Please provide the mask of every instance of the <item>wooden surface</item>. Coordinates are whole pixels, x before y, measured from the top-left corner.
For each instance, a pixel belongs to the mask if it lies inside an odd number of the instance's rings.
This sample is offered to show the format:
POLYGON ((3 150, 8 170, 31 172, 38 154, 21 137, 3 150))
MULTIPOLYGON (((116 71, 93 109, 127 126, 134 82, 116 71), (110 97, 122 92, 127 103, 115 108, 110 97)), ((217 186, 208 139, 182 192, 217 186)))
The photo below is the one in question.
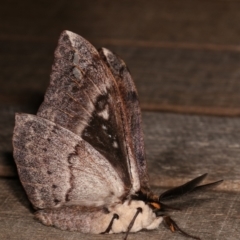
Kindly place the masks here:
MULTIPOLYGON (((62 231, 44 226, 34 220, 31 208, 17 177, 13 158, 11 141, 15 112, 35 113, 42 100, 47 86, 57 40, 62 30, 67 29, 75 32, 85 37, 97 47, 105 46, 117 53, 125 60, 130 69, 137 86, 141 102, 141 107, 145 111, 143 115, 145 139, 151 184, 157 192, 184 182, 208 171, 210 181, 224 178, 224 183, 212 190, 194 195, 183 197, 177 205, 183 208, 183 212, 175 212, 170 215, 188 232, 210 240, 240 239, 240 211, 240 176, 239 172, 240 140, 240 13, 240 1, 222 0, 198 1, 194 0, 172 1, 139 0, 127 1, 94 0, 52 1, 20 1, 12 0, 1 3, 0 14, 0 170, 0 239, 33 239, 66 239, 123 239, 123 234, 106 236, 100 235, 95 236, 62 231)), ((128 239, 186 239, 181 236, 173 234, 161 225, 158 230, 131 234, 128 239)))
MULTIPOLYGON (((169 187, 180 184, 205 172, 209 172, 209 181, 213 181, 219 179, 224 179, 224 183, 214 190, 201 193, 197 195, 192 199, 191 194, 182 198, 177 206, 182 208, 183 212, 176 212, 172 214, 182 227, 193 233, 206 239, 223 239, 238 239, 240 234, 239 230, 240 218, 239 197, 240 179, 239 169, 237 165, 240 153, 239 141, 240 141, 240 118, 230 118, 195 116, 180 115, 174 114, 150 113, 143 113, 145 140, 149 166, 150 181, 156 193, 169 187)), ((0 235, 1 239, 27 239, 33 235, 38 239, 42 238, 51 239, 75 239, 80 238, 89 239, 93 239, 93 236, 85 235, 78 233, 63 232, 52 228, 47 228, 34 220, 31 207, 18 180, 19 179, 1 179, 0 184, 0 235)), ((184 239, 183 237, 172 234, 161 225, 158 231, 144 232, 138 235, 132 234, 128 239, 145 239, 147 235, 152 239, 158 239, 162 236, 165 239, 184 239)), ((94 236, 95 239, 122 239, 122 235, 102 237, 104 236, 94 236)), ((9 142, 11 139, 11 128, 5 130, 5 135, 9 142)), ((5 118, 0 118, 6 122, 11 120, 6 118, 9 114, 13 119, 13 112, 6 112, 5 118)))
POLYGON ((240 83, 239 79, 240 53, 239 39, 240 35, 240 26, 239 1, 198 1, 194 0, 172 1, 111 1, 107 0, 99 1, 90 0, 86 1, 50 1, 32 2, 28 0, 21 2, 15 0, 2 3, 0 11, 0 27, 1 31, 0 44, 1 81, 3 85, 0 91, 0 100, 6 103, 36 101, 33 96, 40 98, 44 92, 48 84, 54 49, 61 31, 67 29, 75 32, 85 37, 97 47, 107 46, 120 55, 127 63, 133 74, 139 93, 143 109, 169 111, 188 113, 223 115, 240 115, 240 83))
MULTIPOLYGON (((223 240, 228 239, 235 240, 239 239, 240 213, 240 196, 239 192, 240 184, 240 170, 236 166, 240 153, 239 141, 240 143, 240 123, 239 119, 212 117, 178 115, 174 114, 148 113, 143 113, 145 139, 149 166, 149 172, 151 183, 155 193, 160 193, 165 189, 180 184, 208 171, 209 175, 205 182, 224 179, 224 182, 215 189, 193 194, 186 195, 179 200, 168 203, 183 210, 180 212, 169 213, 179 224, 190 233, 206 239, 214 239, 223 240)), ((18 179, 0 179, 0 235, 1 239, 29 239, 29 237, 34 235, 34 239, 123 239, 123 234, 112 235, 108 236, 98 235, 86 235, 79 233, 74 233, 66 232, 44 226, 33 219, 33 211, 26 197, 18 179)), ((138 233, 129 235, 129 240, 134 239, 174 239, 178 240, 186 238, 172 233, 161 225, 158 230, 138 233)))

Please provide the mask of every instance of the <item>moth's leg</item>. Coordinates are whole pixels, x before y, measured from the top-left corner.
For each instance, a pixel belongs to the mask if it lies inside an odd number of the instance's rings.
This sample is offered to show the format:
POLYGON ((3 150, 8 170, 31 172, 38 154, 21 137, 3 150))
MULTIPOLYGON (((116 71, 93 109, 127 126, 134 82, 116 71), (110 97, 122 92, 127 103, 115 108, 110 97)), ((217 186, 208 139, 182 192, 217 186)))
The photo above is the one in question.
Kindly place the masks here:
POLYGON ((172 232, 176 232, 177 231, 186 237, 193 238, 191 239, 201 240, 200 238, 189 234, 182 230, 170 216, 163 216, 163 218, 164 222, 167 226, 172 232))
POLYGON ((162 193, 159 197, 159 201, 166 200, 174 198, 176 198, 183 195, 184 194, 198 190, 205 189, 216 186, 216 185, 220 184, 223 180, 221 180, 214 182, 198 186, 203 179, 207 176, 207 173, 206 173, 180 186, 175 187, 168 190, 162 193))
POLYGON ((115 219, 119 219, 119 218, 118 214, 114 214, 106 230, 100 234, 104 234, 109 233, 112 228, 113 223, 115 219))
POLYGON ((138 214, 142 212, 142 208, 140 206, 139 208, 138 206, 137 211, 135 214, 128 227, 126 233, 124 240, 126 240, 131 229, 132 228, 135 221, 138 215, 138 214))

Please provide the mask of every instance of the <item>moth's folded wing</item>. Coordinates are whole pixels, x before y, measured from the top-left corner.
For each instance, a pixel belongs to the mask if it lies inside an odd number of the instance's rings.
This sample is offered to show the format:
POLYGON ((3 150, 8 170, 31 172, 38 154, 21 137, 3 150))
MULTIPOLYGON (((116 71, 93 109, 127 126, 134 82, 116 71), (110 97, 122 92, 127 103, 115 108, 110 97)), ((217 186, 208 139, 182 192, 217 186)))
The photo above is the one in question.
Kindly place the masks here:
POLYGON ((129 138, 131 138, 131 141, 129 141, 132 145, 134 160, 131 160, 136 162, 138 169, 140 182, 141 184, 141 188, 146 190, 149 189, 149 180, 147 170, 147 166, 145 156, 144 141, 143 139, 141 111, 140 109, 137 90, 135 86, 134 82, 128 69, 124 61, 109 50, 105 48, 99 49, 100 55, 107 64, 113 75, 117 83, 122 100, 125 110, 127 122, 130 133, 129 138))
POLYGON ((115 170, 105 158, 89 144, 80 137, 68 130, 50 121, 33 115, 25 114, 16 114, 16 122, 13 139, 14 157, 18 170, 19 176, 28 196, 34 207, 39 209, 59 207, 65 205, 100 206, 120 201, 126 192, 124 184, 115 170))
POLYGON ((122 102, 116 82, 111 72, 103 61, 98 52, 90 43, 80 36, 69 31, 65 31, 61 34, 55 54, 54 64, 53 64, 50 84, 45 95, 44 101, 39 109, 37 115, 47 119, 68 129, 89 143, 106 158, 115 169, 127 188, 136 190, 140 186, 138 176, 135 170, 136 166, 132 164, 129 158, 128 139, 126 138, 127 124, 122 102), (134 173, 138 177, 132 176, 134 173))

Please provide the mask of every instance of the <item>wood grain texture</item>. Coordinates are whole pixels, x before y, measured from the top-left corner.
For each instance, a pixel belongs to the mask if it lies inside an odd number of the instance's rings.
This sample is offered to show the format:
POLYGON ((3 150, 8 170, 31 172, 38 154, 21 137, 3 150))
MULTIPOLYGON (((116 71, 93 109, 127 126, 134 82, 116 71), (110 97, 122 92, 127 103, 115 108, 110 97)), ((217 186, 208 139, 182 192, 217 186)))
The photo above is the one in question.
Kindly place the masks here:
MULTIPOLYGON (((145 138, 150 179, 150 183, 154 188, 154 192, 159 193, 170 187, 175 186, 193 178, 208 171, 209 177, 205 182, 217 180, 223 178, 224 182, 215 189, 193 195, 186 195, 176 202, 169 202, 183 209, 181 212, 170 213, 177 223, 190 233, 202 237, 202 239, 219 240, 223 240, 227 239, 236 240, 239 238, 240 211, 239 206, 240 197, 239 193, 240 183, 240 176, 238 167, 240 151, 239 140, 240 118, 205 117, 170 114, 150 113, 143 113, 143 119, 145 138)), ((30 205, 18 180, 16 179, 1 179, 0 184, 0 236, 3 239, 28 239, 33 235, 38 239, 82 239, 122 239, 124 235, 120 234, 101 236, 103 235, 85 235, 80 233, 70 232, 66 232, 44 226, 34 220, 30 205)), ((145 231, 135 234, 130 234, 129 239, 172 239, 176 240, 185 239, 184 237, 172 233, 161 224, 158 230, 152 231, 145 231)))
POLYGON ((75 32, 79 32, 91 41, 98 38, 140 40, 194 43, 231 44, 231 45, 238 44, 238 40, 240 27, 237 21, 239 18, 239 1, 230 0, 228 1, 198 1, 184 0, 180 2, 176 0, 170 1, 162 0, 158 1, 152 0, 148 1, 140 0, 134 0, 130 2, 126 0, 113 2, 108 0, 97 2, 93 0, 87 1, 70 1, 62 0, 57 3, 44 0, 40 2, 25 1, 20 4, 18 1, 14 0, 10 2, 3 3, 0 11, 0 15, 3 21, 0 23, 2 39, 25 40, 39 40, 56 39, 64 28, 68 28, 75 32), (15 28, 9 28, 10 25, 15 28))
POLYGON ((105 0, 98 3, 94 1, 74 1, 68 2, 63 0, 56 3, 51 3, 47 1, 36 2, 26 1, 20 4, 16 0, 3 3, 0 10, 0 26, 1 30, 0 39, 0 51, 1 77, 0 102, 5 103, 37 101, 33 96, 40 98, 45 91, 48 84, 53 55, 59 34, 65 29, 71 30, 85 37, 97 47, 105 46, 117 53, 125 60, 130 69, 138 89, 142 108, 146 110, 156 110, 189 113, 235 116, 240 114, 240 103, 239 94, 240 84, 238 80, 240 75, 239 70, 240 61, 239 54, 240 49, 238 45, 240 36, 239 22, 240 16, 238 11, 240 2, 236 1, 195 1, 185 0, 180 3, 176 1, 130 1, 113 2, 105 0))
MULTIPOLYGON (((172 1, 114 1, 104 0, 100 2, 83 0, 50 2, 46 0, 39 2, 29 0, 21 2, 15 0, 2 2, 0 10, 0 65, 0 176, 8 176, 16 174, 13 161, 11 141, 15 112, 35 113, 43 99, 44 93, 49 82, 49 76, 54 52, 60 32, 66 28, 84 36, 97 47, 108 47, 120 55, 127 62, 137 86, 142 107, 146 110, 160 110, 177 112, 232 116, 239 115, 239 91, 240 87, 239 74, 240 59, 239 52, 240 24, 239 1, 198 1, 184 0, 180 2, 176 0, 172 1)), ((184 182, 205 172, 210 172, 209 181, 224 178, 225 182, 214 191, 198 195, 198 197, 207 199, 211 196, 213 200, 200 202, 193 199, 186 211, 175 213, 177 222, 183 227, 210 240, 239 239, 239 188, 239 118, 220 118, 146 113, 144 117, 145 136, 151 183, 159 191, 158 186, 167 187, 184 182)), ((52 228, 47 228, 33 220, 29 204, 18 180, 1 178, 0 183, 0 239, 29 239, 33 236, 37 239, 93 239, 93 235, 65 232, 52 228)), ((130 239, 185 239, 182 237, 171 233, 161 225, 158 231, 144 232, 130 235, 130 239)), ((122 239, 123 235, 102 236, 98 235, 94 239, 122 239)))
POLYGON ((240 170, 236 167, 239 163, 240 147, 239 143, 240 129, 240 118, 234 118, 211 117, 197 116, 193 116, 173 114, 166 114, 144 113, 144 123, 145 143, 147 151, 147 159, 149 167, 150 181, 151 185, 158 185, 160 181, 162 186, 168 187, 174 185, 175 181, 179 184, 178 180, 186 180, 185 177, 193 178, 206 172, 209 173, 209 180, 224 179, 225 181, 217 188, 225 191, 229 190, 238 192, 240 187, 239 182, 240 170), (168 182, 165 180, 172 176, 173 181, 168 182))
MULTIPOLYGON (((213 240, 217 239, 222 240, 228 239, 235 240, 239 238, 239 214, 239 194, 236 193, 211 191, 198 195, 198 197, 191 200, 186 197, 182 200, 188 202, 185 205, 184 211, 171 214, 177 222, 180 225, 192 233, 197 234, 205 239, 213 240), (216 204, 216 198, 218 199, 216 204)), ((113 239, 122 240, 125 234, 103 235, 91 235, 74 232, 63 231, 50 227, 44 226, 33 219, 30 206, 18 180, 8 180, 0 179, 0 185, 1 192, 0 197, 1 204, 0 211, 0 235, 1 239, 11 239, 15 240, 31 239, 32 235, 36 239, 58 239, 65 240, 69 239, 73 240, 82 239, 96 239, 100 240, 107 239, 113 239)), ((159 239, 185 240, 186 238, 172 233, 161 224, 158 230, 150 231, 144 231, 134 234, 129 234, 129 240, 145 239, 147 238, 152 240, 159 239)), ((160 188, 154 189, 157 191, 165 190, 160 188)), ((183 207, 183 203, 178 205, 183 207)))

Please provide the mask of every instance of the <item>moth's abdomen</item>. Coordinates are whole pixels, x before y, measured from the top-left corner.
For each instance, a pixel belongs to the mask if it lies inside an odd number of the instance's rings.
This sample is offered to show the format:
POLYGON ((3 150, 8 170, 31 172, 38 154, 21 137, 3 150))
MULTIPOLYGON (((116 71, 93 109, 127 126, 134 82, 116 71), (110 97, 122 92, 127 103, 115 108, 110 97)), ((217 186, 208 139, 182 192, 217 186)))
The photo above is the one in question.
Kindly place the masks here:
POLYGON ((54 226, 62 230, 79 231, 85 233, 91 233, 98 234, 105 231, 109 224, 113 215, 105 212, 103 209, 94 208, 90 208, 77 206, 71 206, 69 207, 63 207, 55 209, 51 209, 41 210, 36 212, 35 217, 39 220, 45 225, 50 226, 54 226))
POLYGON ((111 227, 109 233, 116 233, 127 232, 130 224, 135 215, 136 215, 137 209, 141 208, 141 213, 138 214, 130 231, 135 232, 139 231, 142 229, 149 229, 149 230, 157 228, 162 221, 162 217, 157 217, 150 207, 142 201, 136 201, 126 201, 122 204, 117 205, 109 208, 109 211, 107 211, 102 208, 96 208, 76 206, 63 207, 54 209, 49 209, 41 210, 36 213, 36 218, 40 220, 44 224, 48 226, 54 226, 63 230, 75 231, 79 231, 85 233, 92 233, 97 234, 105 232, 114 216, 117 215, 118 217, 114 219, 111 227))

